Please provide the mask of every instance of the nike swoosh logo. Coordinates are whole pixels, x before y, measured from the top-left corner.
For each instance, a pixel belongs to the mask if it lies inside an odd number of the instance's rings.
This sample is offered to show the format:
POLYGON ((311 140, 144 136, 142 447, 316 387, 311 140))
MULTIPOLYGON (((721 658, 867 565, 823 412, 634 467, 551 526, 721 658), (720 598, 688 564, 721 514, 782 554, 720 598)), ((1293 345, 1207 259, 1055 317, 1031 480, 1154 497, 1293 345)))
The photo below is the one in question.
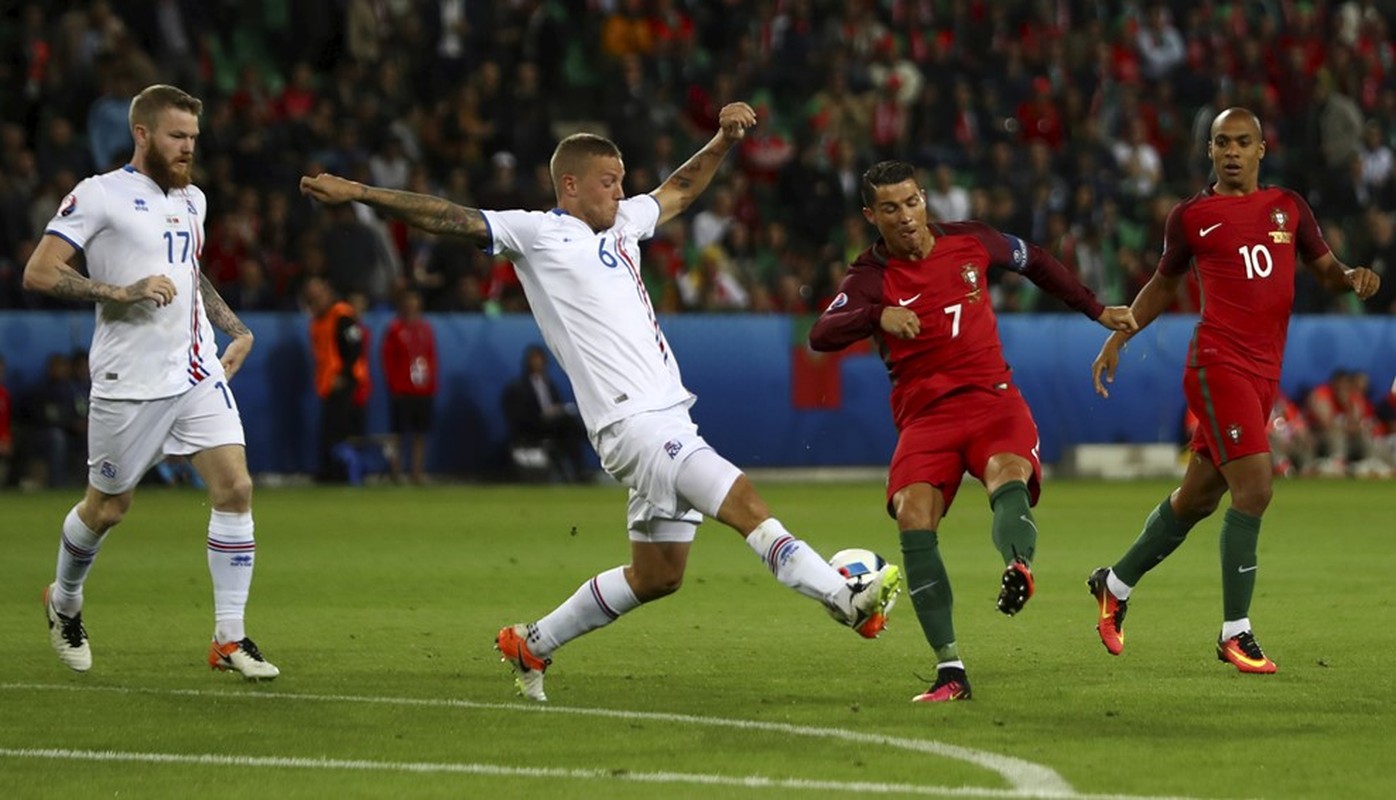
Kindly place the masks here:
POLYGON ((919 293, 911 298, 903 299, 898 301, 899 306, 905 307, 916 301, 922 295, 919 293))
POLYGON ((1034 522, 1032 519, 1025 515, 1020 515, 1020 520, 1030 525, 1033 529, 1036 534, 1038 531, 1034 522))
POLYGON ((1217 223, 1209 227, 1205 228, 1199 230, 1199 237, 1205 237, 1211 232, 1222 225, 1224 223, 1217 223))
POLYGON ((1258 565, 1253 565, 1249 567, 1238 567, 1238 573, 1245 573, 1254 571, 1258 569, 1258 565))
POLYGON ((925 590, 932 588, 938 584, 938 581, 932 581, 928 583, 910 590, 909 595, 913 596, 925 590))

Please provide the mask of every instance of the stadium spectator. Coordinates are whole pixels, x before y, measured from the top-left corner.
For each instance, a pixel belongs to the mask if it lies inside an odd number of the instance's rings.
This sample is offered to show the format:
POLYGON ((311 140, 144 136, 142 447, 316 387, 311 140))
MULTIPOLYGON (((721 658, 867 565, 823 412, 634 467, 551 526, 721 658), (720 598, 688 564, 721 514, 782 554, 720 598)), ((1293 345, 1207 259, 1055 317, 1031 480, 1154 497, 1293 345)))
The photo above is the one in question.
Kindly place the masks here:
POLYGON ((362 477, 355 447, 364 432, 364 420, 361 405, 355 401, 359 387, 369 382, 369 371, 363 340, 363 331, 353 305, 339 298, 329 280, 312 276, 303 286, 303 297, 310 316, 310 345, 314 362, 315 390, 321 401, 319 464, 320 480, 358 482, 362 477))
POLYGON ((67 355, 55 353, 47 357, 44 380, 31 389, 23 401, 22 416, 25 432, 25 464, 21 464, 22 479, 28 487, 66 487, 72 484, 86 441, 86 419, 81 413, 86 407, 87 399, 76 396, 72 361, 67 355))
MULTIPOLYGON (((1175 206, 1167 216, 1164 251, 1154 275, 1131 305, 1141 329, 1155 320, 1174 300, 1185 273, 1196 272, 1207 297, 1183 379, 1187 403, 1201 422, 1190 446, 1194 452, 1180 486, 1149 515, 1142 533, 1118 562, 1090 573, 1088 584, 1099 605, 1098 633, 1109 654, 1118 655, 1124 647, 1122 624, 1132 590, 1144 575, 1174 551, 1197 522, 1213 514, 1226 492, 1232 496, 1221 527, 1223 622, 1216 646, 1218 658, 1245 673, 1274 673, 1277 665, 1265 655, 1251 628, 1249 612, 1255 584, 1261 519, 1271 499, 1273 473, 1266 427, 1275 396, 1294 294, 1297 261, 1302 258, 1328 289, 1369 298, 1381 281, 1369 268, 1349 269, 1329 251, 1307 202, 1290 190, 1258 184, 1265 147, 1260 121, 1246 108, 1228 108, 1213 121, 1209 149, 1217 179, 1212 186, 1175 206)), ((1112 333, 1091 366, 1096 392, 1106 398, 1118 364, 1120 349, 1131 334, 1112 333)))
POLYGON ((586 429, 574 403, 565 401, 558 386, 548 374, 547 352, 540 345, 531 345, 525 348, 521 373, 504 387, 501 400, 510 431, 509 440, 511 448, 542 449, 547 462, 561 480, 572 482, 585 481, 591 476, 583 452, 587 439, 586 429))
MULTIPOLYGON (((432 428, 434 403, 438 385, 438 365, 434 331, 430 323, 422 315, 423 302, 420 292, 409 286, 401 290, 398 297, 398 313, 385 330, 381 353, 383 374, 388 388, 393 431, 399 438, 399 444, 393 452, 407 454, 410 480, 419 485, 425 483, 426 436, 432 428)), ((400 479, 402 462, 401 455, 389 461, 394 480, 400 479)))
POLYGON ((610 623, 644 603, 672 594, 680 586, 696 529, 705 514, 733 527, 783 584, 824 605, 839 620, 869 638, 884 627, 886 609, 900 587, 900 574, 891 566, 858 595, 818 553, 784 529, 745 475, 704 443, 688 415, 693 396, 682 386, 677 365, 655 316, 654 304, 642 286, 637 243, 688 207, 709 184, 725 155, 758 120, 750 105, 736 101, 721 109, 717 134, 650 195, 623 198, 623 159, 612 141, 581 132, 563 139, 551 159, 558 206, 557 212, 485 211, 458 206, 438 198, 379 189, 327 174, 302 177, 301 191, 322 202, 337 204, 355 200, 439 234, 451 234, 518 261, 518 272, 545 337, 578 391, 578 406, 604 468, 630 489, 628 524, 632 553, 631 565, 613 568, 586 581, 568 600, 535 622, 501 628, 495 644, 514 671, 519 690, 531 700, 546 701, 542 680, 555 651, 569 641, 610 623), (574 302, 580 294, 592 302, 574 302))
POLYGON ((1302 410, 1282 391, 1278 391, 1267 423, 1267 432, 1275 476, 1288 477, 1312 474, 1315 469, 1316 443, 1302 410))
POLYGON ((1336 476, 1369 472, 1371 465, 1368 461, 1376 455, 1379 423, 1374 407, 1365 395, 1369 382, 1365 373, 1338 368, 1331 375, 1328 381, 1311 389, 1305 403, 1307 416, 1319 446, 1320 463, 1319 474, 1336 476))
POLYGON ((933 184, 927 193, 927 203, 934 221, 946 223, 964 221, 970 218, 970 199, 968 191, 955 183, 955 173, 948 164, 939 164, 933 171, 933 184))
MULTIPOLYGON (((246 464, 242 423, 229 386, 250 351, 254 338, 199 269, 197 250, 207 209, 204 193, 191 184, 201 101, 174 87, 154 84, 139 93, 129 109, 130 132, 136 143, 129 165, 80 182, 60 207, 25 267, 25 288, 71 301, 98 303, 93 339, 87 485, 84 497, 64 519, 55 580, 43 593, 51 643, 61 661, 75 671, 88 672, 93 661, 81 614, 84 582, 105 537, 129 511, 135 486, 162 454, 189 455, 208 485, 211 514, 207 529, 207 561, 213 584, 215 625, 207 659, 211 668, 238 671, 247 679, 271 679, 280 674, 245 633, 244 614, 255 558, 254 526, 250 508, 252 483, 246 464), (213 328, 233 337, 219 359, 213 328), (88 276, 69 265, 81 251, 88 276)), ((76 390, 67 375, 63 402, 74 402, 76 390)))
POLYGON ((886 508, 897 524, 911 599, 925 636, 937 660, 937 678, 914 702, 941 702, 971 699, 971 690, 954 632, 950 581, 938 545, 937 531, 966 471, 984 483, 994 515, 992 537, 1005 565, 996 608, 1010 617, 1020 611, 1035 591, 1031 567, 1038 534, 1030 507, 1036 504, 1041 480, 1037 429, 1024 399, 1012 385, 986 290, 991 267, 1019 272, 1108 329, 1130 331, 1135 325, 1125 306, 1105 307, 1057 261, 1037 247, 981 223, 931 223, 913 165, 892 160, 875 165, 864 175, 864 214, 882 237, 855 258, 833 301, 808 334, 812 349, 823 352, 840 350, 873 336, 893 381, 891 404, 899 435, 887 485, 886 508))

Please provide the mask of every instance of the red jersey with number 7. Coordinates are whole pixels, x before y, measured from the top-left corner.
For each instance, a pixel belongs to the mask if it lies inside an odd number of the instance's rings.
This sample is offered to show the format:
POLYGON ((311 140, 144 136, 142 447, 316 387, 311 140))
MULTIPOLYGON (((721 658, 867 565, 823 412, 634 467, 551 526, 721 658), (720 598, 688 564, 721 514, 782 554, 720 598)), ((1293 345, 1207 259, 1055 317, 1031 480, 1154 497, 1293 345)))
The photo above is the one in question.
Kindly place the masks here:
POLYGON ((1187 366, 1196 367, 1224 364, 1272 381, 1279 378, 1294 294, 1297 256, 1311 262, 1329 252, 1309 205, 1295 192, 1279 187, 1263 186, 1251 193, 1239 196, 1218 195, 1210 188, 1176 205, 1166 220, 1164 252, 1157 267, 1162 274, 1176 276, 1195 268, 1202 290, 1202 313, 1189 348, 1187 366))
POLYGON ((893 383, 891 399, 894 419, 899 428, 940 398, 967 388, 1006 389, 1012 373, 1004 357, 988 287, 988 272, 992 266, 1018 273, 1094 320, 1105 310, 1092 292, 1052 256, 1035 245, 980 222, 930 223, 934 241, 930 254, 918 261, 892 257, 881 240, 856 258, 841 283, 837 295, 809 332, 810 345, 817 351, 836 351, 871 335, 875 337, 893 383), (879 326, 883 309, 896 306, 916 313, 922 326, 917 337, 907 340, 885 335, 879 326))

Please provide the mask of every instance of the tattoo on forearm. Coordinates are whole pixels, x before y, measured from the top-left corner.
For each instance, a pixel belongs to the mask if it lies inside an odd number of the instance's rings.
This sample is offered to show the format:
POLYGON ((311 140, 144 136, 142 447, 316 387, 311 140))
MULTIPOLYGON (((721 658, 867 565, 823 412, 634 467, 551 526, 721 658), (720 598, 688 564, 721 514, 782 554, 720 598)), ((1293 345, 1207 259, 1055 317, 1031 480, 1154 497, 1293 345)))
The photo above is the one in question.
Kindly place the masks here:
POLYGON ((74 301, 94 301, 99 302, 113 299, 117 287, 107 284, 95 282, 84 276, 67 264, 59 266, 60 277, 49 292, 52 296, 62 299, 74 301))
POLYGON ((488 229, 483 216, 479 210, 458 205, 437 197, 415 193, 377 188, 369 188, 362 201, 393 215, 413 226, 435 234, 466 238, 479 246, 488 246, 488 229))
POLYGON ((231 336, 236 337, 248 334, 249 330, 226 303, 206 275, 200 272, 200 288, 207 317, 214 326, 231 336))

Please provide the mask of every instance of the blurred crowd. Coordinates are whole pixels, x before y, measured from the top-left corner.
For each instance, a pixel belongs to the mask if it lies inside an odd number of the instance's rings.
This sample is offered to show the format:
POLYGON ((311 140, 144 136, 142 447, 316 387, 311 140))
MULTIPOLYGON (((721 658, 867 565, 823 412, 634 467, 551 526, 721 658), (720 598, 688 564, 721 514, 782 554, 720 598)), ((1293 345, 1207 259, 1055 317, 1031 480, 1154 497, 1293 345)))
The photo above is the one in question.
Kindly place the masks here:
MULTIPOLYGON (((1261 179, 1292 187, 1310 199, 1330 244, 1347 263, 1369 265, 1385 275, 1383 292, 1364 304, 1301 279, 1296 310, 1313 313, 1391 313, 1396 305, 1396 178, 1396 55, 1393 6, 1375 0, 1103 2, 1090 0, 199 0, 50 0, 24 3, 0 23, 0 209, 0 308, 45 307, 52 302, 20 291, 20 271, 43 226, 78 179, 125 163, 131 148, 126 113, 131 96, 148 83, 171 82, 205 99, 196 179, 211 198, 203 265, 235 310, 294 309, 308 280, 323 276, 341 296, 380 308, 405 284, 421 290, 427 312, 519 311, 527 308, 512 268, 456 241, 434 239, 355 206, 318 210, 297 195, 298 176, 327 170, 384 186, 433 193, 472 207, 547 209, 554 204, 545 163, 557 138, 582 127, 610 134, 625 151, 629 193, 650 191, 712 134, 722 104, 749 100, 761 119, 692 213, 667 225, 649 242, 644 262, 651 293, 662 310, 818 312, 852 256, 871 242, 857 193, 862 170, 879 158, 905 158, 923 167, 933 211, 942 220, 977 218, 1040 243, 1078 273, 1108 303, 1128 302, 1154 269, 1168 208, 1208 183, 1205 134, 1218 110, 1239 103, 1260 114, 1268 146, 1261 179)), ((1004 311, 1060 310, 1014 275, 997 275, 992 299, 1004 311)), ((1178 311, 1196 310, 1195 291, 1179 297, 1178 311)))

